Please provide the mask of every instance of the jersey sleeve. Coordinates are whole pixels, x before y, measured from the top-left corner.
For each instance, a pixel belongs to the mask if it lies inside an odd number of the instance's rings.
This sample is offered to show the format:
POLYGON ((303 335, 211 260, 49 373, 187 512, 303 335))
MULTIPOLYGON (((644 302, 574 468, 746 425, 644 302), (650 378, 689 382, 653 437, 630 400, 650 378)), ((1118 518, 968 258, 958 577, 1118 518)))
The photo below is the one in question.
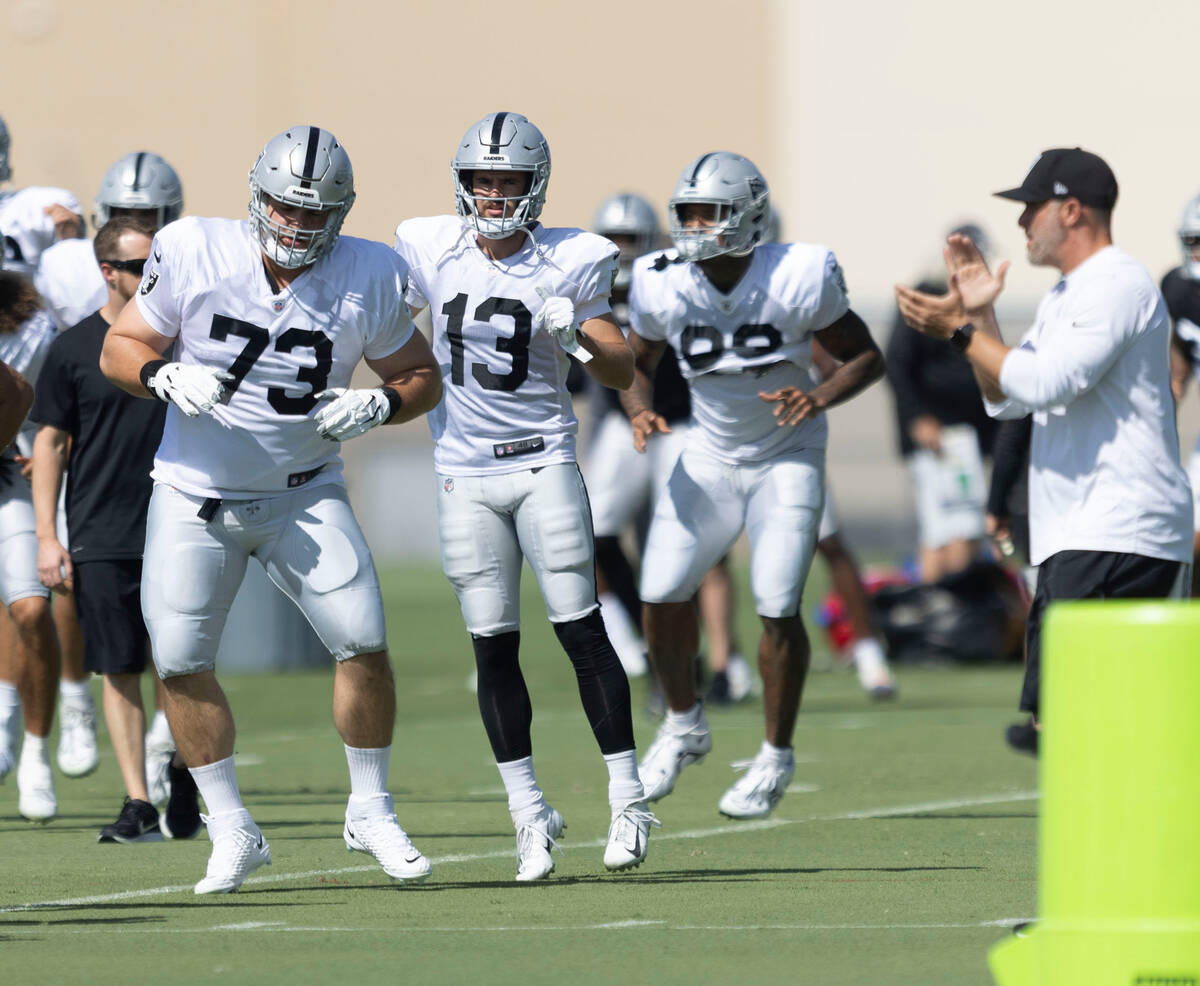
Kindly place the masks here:
POLYGON ((368 337, 364 339, 364 356, 368 359, 381 359, 396 352, 408 342, 415 329, 406 304, 409 275, 407 264, 402 259, 389 251, 385 256, 386 264, 380 278, 380 304, 376 307, 379 317, 368 337))
POLYGON ((74 432, 77 419, 76 410, 75 389, 72 385, 70 367, 66 344, 71 340, 69 336, 58 336, 48 349, 46 358, 36 380, 34 401, 28 419, 40 425, 47 425, 69 432, 74 432))
POLYGON ((643 339, 660 341, 668 339, 666 322, 652 308, 653 289, 652 278, 664 276, 657 268, 644 266, 642 261, 637 261, 632 275, 628 301, 630 327, 643 339))
POLYGON ((178 337, 182 320, 180 298, 184 279, 176 273, 184 259, 180 256, 183 246, 177 234, 176 223, 162 229, 155 236, 151 246, 150 263, 146 269, 135 297, 139 310, 149 325, 159 334, 169 338, 178 337))
POLYGON ((406 304, 414 309, 425 309, 429 304, 427 293, 418 274, 421 264, 417 246, 412 237, 411 222, 405 222, 397 226, 393 250, 402 258, 408 270, 404 300, 406 304))
POLYGON ((823 262, 821 282, 813 316, 814 327, 825 328, 831 325, 843 316, 850 308, 847 288, 843 272, 833 252, 826 250, 823 262))
POLYGON ((607 244, 608 249, 598 258, 585 263, 583 267, 578 296, 575 308, 577 320, 581 323, 588 319, 601 316, 611 311, 610 298, 618 267, 618 252, 616 247, 611 244, 607 244))

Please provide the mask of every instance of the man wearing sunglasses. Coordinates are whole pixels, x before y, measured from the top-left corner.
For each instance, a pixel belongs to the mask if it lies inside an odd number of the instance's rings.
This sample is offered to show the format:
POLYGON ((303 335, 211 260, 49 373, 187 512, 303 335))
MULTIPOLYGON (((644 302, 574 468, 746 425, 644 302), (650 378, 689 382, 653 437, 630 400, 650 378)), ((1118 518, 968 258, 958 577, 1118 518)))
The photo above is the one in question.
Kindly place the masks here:
POLYGON ((104 306, 53 341, 38 380, 32 418, 41 425, 34 443, 33 495, 38 537, 38 575, 43 584, 57 593, 74 589, 85 643, 84 670, 102 675, 105 716, 127 795, 118 819, 101 830, 98 841, 128 843, 194 836, 201 826, 195 786, 185 768, 172 769, 172 793, 162 829, 147 786, 141 677, 150 648, 140 606, 141 551, 152 484, 149 474, 163 427, 165 405, 135 398, 106 380, 98 366, 106 331, 139 287, 155 228, 140 219, 121 215, 102 225, 93 244, 97 269, 108 290, 104 306), (56 507, 64 471, 67 475, 67 518, 70 552, 60 543, 56 528, 56 507))

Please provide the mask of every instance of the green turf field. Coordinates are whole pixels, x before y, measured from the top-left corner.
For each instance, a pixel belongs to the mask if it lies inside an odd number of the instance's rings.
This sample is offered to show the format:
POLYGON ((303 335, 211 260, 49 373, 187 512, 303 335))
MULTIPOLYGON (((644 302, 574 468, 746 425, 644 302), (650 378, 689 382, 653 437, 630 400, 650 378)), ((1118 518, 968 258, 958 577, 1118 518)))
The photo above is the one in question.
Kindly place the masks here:
MULTIPOLYGON (((710 713, 716 749, 655 809, 664 826, 652 835, 647 862, 631 874, 608 875, 601 860, 608 819, 605 772, 577 699, 573 675, 546 622, 535 589, 526 592, 523 660, 533 698, 535 759, 542 787, 569 823, 557 872, 541 885, 514 884, 514 839, 500 782, 466 680, 472 662, 449 590, 438 571, 385 572, 384 582, 400 705, 390 778, 400 820, 435 867, 427 884, 394 886, 368 856, 346 854, 340 831, 348 784, 344 756, 330 719, 330 673, 225 677, 239 727, 237 754, 243 795, 272 847, 273 865, 254 874, 236 896, 195 897, 190 887, 204 872, 208 840, 125 846, 95 844, 96 833, 119 809, 121 782, 105 736, 100 770, 84 780, 57 779, 61 815, 44 828, 18 818, 14 780, 0 788, 0 968, 7 983, 218 982, 267 986, 284 983, 825 984, 988 984, 987 948, 1035 910, 1035 764, 1005 749, 1001 729, 1014 718, 1017 669, 900 671, 901 698, 894 705, 871 706, 850 673, 813 673, 796 737, 797 771, 789 794, 766 822, 735 823, 716 814, 716 801, 735 776, 728 762, 753 755, 762 737, 757 705, 710 713)), ((648 744, 655 725, 638 713, 638 742, 648 744)), ((753 638, 752 616, 742 613, 742 637, 753 638)), ((645 683, 634 682, 639 711, 645 683)))

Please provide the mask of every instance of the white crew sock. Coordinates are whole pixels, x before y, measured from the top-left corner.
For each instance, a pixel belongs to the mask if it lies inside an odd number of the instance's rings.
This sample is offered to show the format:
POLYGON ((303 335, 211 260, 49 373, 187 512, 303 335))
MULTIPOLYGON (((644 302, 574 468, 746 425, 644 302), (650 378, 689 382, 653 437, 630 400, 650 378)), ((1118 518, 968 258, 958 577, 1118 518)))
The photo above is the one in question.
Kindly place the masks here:
POLYGON ((701 722, 702 709, 698 702, 684 712, 678 712, 668 709, 666 713, 666 725, 675 732, 687 732, 699 726, 701 722))
POLYGON ((510 813, 515 823, 522 817, 537 813, 545 805, 544 796, 537 784, 534 772, 532 756, 520 759, 496 764, 507 792, 510 813))
POLYGON ((208 765, 189 769, 210 816, 244 809, 235 773, 234 758, 231 756, 208 765))
POLYGON ((79 708, 93 708, 93 701, 87 677, 80 681, 72 681, 65 679, 61 679, 59 685, 60 698, 63 705, 79 708))
POLYGON ((351 796, 369 796, 387 793, 390 746, 379 748, 356 748, 345 745, 345 751, 349 767, 351 786, 351 796))
POLYGON ((852 646, 852 657, 855 665, 860 675, 867 675, 887 670, 886 656, 879 641, 872 637, 857 639, 852 646))
POLYGON ((793 759, 793 751, 791 747, 776 747, 768 741, 764 740, 756 759, 780 766, 784 765, 793 759))
POLYGON ((644 789, 638 773, 636 751, 633 749, 603 756, 609 772, 609 786, 608 793, 610 804, 614 813, 622 809, 631 802, 640 801, 644 798, 644 789))
POLYGON ((35 758, 45 763, 49 763, 47 748, 48 738, 37 736, 26 731, 24 735, 21 757, 22 763, 28 758, 35 758))
POLYGON ((14 683, 4 680, 0 680, 0 722, 7 721, 9 717, 15 714, 19 714, 20 706, 19 694, 14 683))

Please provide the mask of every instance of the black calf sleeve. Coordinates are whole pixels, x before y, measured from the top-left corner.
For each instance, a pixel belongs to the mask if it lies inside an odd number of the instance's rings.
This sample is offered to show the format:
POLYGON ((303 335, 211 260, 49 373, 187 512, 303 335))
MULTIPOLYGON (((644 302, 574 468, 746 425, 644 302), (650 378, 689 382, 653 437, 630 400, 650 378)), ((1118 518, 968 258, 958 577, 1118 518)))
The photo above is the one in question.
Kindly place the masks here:
POLYGON ((530 729, 532 718, 531 702, 518 660, 520 632, 515 631, 488 637, 472 636, 477 670, 477 698, 482 720, 497 763, 527 758, 532 752, 530 729))
POLYGON ((627 676, 606 635, 600 614, 597 610, 580 620, 553 624, 555 631, 575 670, 582 703, 602 753, 609 754, 630 750, 634 747, 630 692, 627 676))
POLYGON ((619 600, 636 627, 641 627, 641 604, 637 590, 636 579, 631 565, 621 548, 618 538, 605 536, 595 538, 595 556, 596 564, 607 580, 610 588, 619 600))

